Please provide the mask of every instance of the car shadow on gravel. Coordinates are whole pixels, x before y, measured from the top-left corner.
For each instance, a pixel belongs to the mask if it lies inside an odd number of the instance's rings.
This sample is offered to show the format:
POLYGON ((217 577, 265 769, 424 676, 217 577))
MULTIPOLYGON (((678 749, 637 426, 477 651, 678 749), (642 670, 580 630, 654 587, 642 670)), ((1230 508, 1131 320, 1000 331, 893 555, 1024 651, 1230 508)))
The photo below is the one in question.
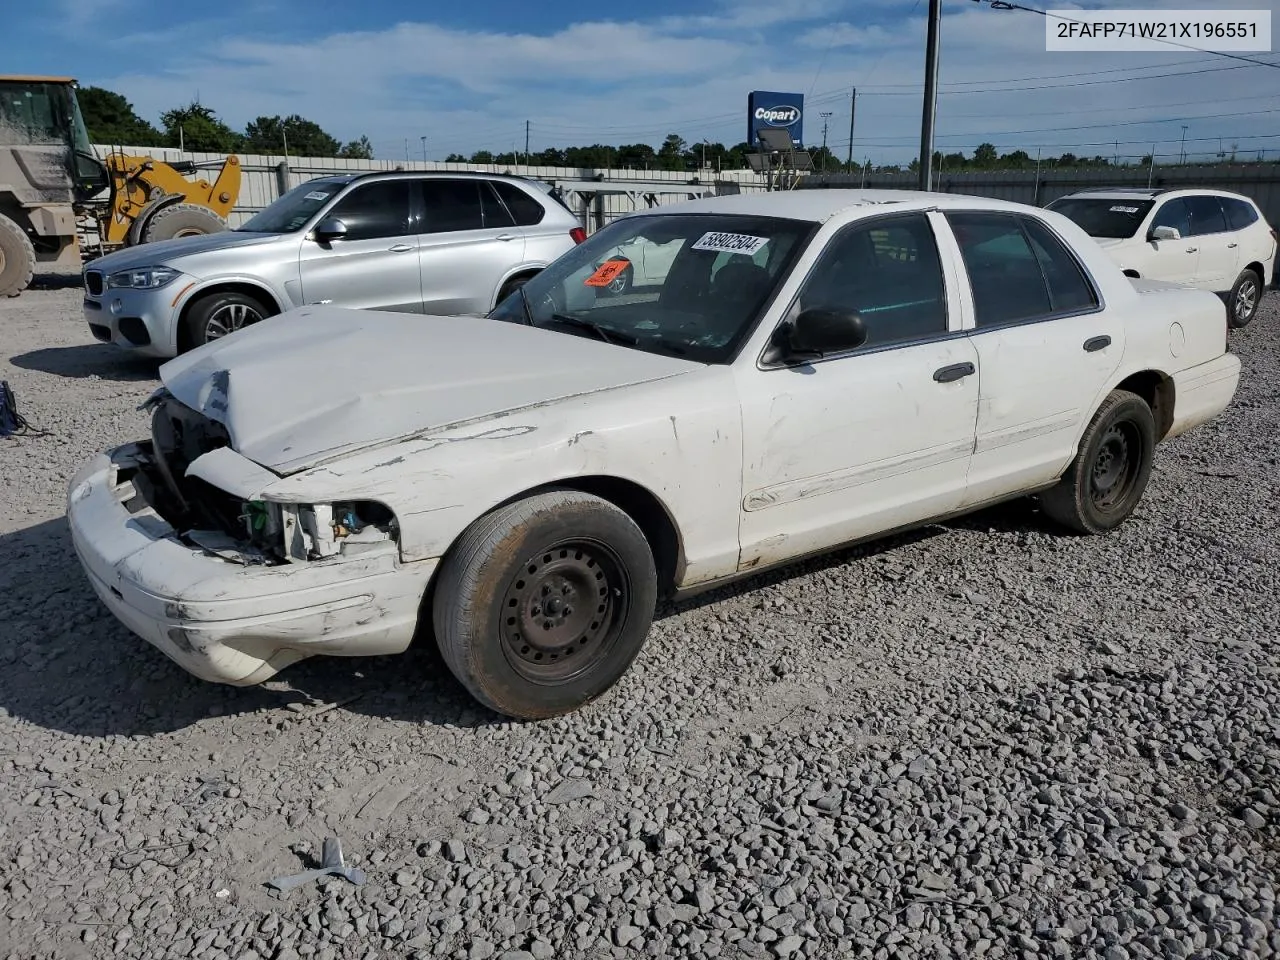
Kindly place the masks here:
POLYGON ((0 536, 0 696, 0 713, 45 728, 84 737, 143 736, 178 732, 214 717, 254 716, 263 727, 305 722, 333 710, 367 715, 378 720, 477 728, 507 721, 480 708, 451 676, 431 643, 418 642, 404 655, 353 659, 319 657, 293 665, 267 686, 239 688, 197 680, 117 622, 94 594, 75 555, 66 522, 61 518, 0 536))
POLYGON ((158 380, 158 359, 136 356, 109 344, 94 343, 78 345, 42 348, 13 356, 9 361, 15 367, 73 379, 96 378, 126 382, 158 380))
POLYGON ((81 272, 73 273, 36 273, 33 277, 28 289, 35 290, 58 290, 80 288, 83 282, 81 272))
POLYGON ((799 577, 821 572, 888 553, 956 531, 1011 533, 1016 532, 1044 532, 1050 529, 1031 497, 1024 497, 942 522, 937 522, 882 538, 868 541, 760 573, 684 600, 663 603, 658 612, 657 619, 681 614, 732 598, 781 584, 799 577))

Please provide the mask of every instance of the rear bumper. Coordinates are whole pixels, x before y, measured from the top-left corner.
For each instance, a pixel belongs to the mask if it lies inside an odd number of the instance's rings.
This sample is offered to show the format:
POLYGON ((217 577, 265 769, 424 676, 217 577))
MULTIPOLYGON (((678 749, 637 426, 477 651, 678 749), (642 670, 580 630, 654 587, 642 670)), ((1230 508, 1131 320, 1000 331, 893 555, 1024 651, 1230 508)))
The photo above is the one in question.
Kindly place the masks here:
POLYGON ((1195 366, 1174 374, 1175 401, 1174 418, 1166 438, 1172 438, 1213 419, 1224 411, 1234 396, 1238 385, 1241 367, 1240 359, 1232 354, 1226 353, 1214 360, 1195 366))
POLYGON ((181 542, 167 523, 148 508, 122 502, 132 494, 131 484, 117 486, 117 472, 137 455, 137 447, 127 446, 96 457, 70 483, 67 513, 74 546, 90 582, 100 599, 124 625, 191 673, 205 680, 241 686, 263 682, 291 663, 313 655, 362 656, 403 652, 413 637, 423 596, 438 560, 401 563, 393 543, 351 557, 277 566, 248 566, 217 557, 181 542))

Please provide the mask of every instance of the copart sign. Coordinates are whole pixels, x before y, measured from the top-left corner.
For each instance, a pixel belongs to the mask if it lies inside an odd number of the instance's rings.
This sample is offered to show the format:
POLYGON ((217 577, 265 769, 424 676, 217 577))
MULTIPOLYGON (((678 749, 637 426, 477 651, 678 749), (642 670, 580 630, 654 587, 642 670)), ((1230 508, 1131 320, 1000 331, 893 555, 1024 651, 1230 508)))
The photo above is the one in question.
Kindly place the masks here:
POLYGON ((765 91, 752 91, 748 97, 748 129, 747 142, 756 143, 758 131, 763 128, 787 129, 797 147, 803 145, 802 127, 803 123, 803 94, 765 91))

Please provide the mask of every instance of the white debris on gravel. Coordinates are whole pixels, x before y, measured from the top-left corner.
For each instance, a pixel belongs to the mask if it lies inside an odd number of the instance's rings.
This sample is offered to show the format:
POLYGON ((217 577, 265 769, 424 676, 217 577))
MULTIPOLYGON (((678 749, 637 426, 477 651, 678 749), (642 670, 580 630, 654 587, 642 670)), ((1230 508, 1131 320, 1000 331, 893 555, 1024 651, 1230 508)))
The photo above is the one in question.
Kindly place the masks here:
POLYGON ((1266 957, 1280 952, 1275 900, 1280 886, 1280 598, 1275 591, 1280 493, 1280 312, 1274 299, 1231 342, 1246 364, 1240 395, 1224 419, 1161 448, 1148 493, 1132 521, 1110 537, 1078 538, 1051 530, 1025 502, 812 562, 665 613, 638 663, 615 691, 578 715, 536 725, 504 723, 471 703, 428 647, 397 659, 307 661, 263 688, 239 690, 197 682, 124 630, 96 601, 73 555, 61 511, 67 478, 92 452, 146 432, 137 405, 155 385, 155 365, 92 342, 79 316, 79 290, 63 286, 0 302, 0 379, 10 379, 26 418, 52 435, 0 441, 0 956, 268 960, 406 957, 532 958, 603 957, 1266 957), (370 877, 362 888, 332 878, 278 898, 264 882, 313 866, 327 835, 370 877))

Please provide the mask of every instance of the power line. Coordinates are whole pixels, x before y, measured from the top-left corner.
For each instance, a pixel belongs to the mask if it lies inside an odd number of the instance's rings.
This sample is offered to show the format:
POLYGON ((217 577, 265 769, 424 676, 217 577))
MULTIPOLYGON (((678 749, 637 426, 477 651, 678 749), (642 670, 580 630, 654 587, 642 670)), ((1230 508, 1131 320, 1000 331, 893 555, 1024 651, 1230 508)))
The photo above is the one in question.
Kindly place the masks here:
MULTIPOLYGON (((1148 38, 1155 42, 1251 64, 1271 67, 1280 69, 1280 64, 1278 64, 1224 51, 1218 51, 1162 38, 1148 38)), ((1086 25, 1085 21, 1078 20, 1052 12, 1003 0, 973 0, 979 3, 987 2, 992 10, 1017 10, 1080 25, 1086 25)))

